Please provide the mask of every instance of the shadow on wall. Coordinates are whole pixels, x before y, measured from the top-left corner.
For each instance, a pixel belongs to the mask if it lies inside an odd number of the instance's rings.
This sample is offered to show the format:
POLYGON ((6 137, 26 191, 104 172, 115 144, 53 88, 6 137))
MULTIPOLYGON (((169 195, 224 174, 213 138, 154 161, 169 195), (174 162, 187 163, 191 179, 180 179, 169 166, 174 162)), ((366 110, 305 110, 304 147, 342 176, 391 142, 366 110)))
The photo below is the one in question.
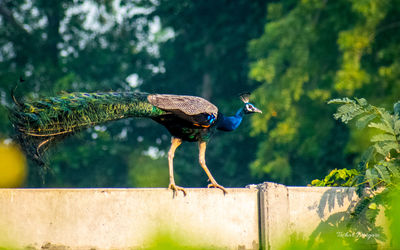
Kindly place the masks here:
MULTIPOLYGON (((319 224, 309 237, 307 244, 308 249, 331 249, 333 245, 352 249, 377 249, 379 244, 381 246, 386 244, 385 241, 387 239, 384 232, 383 220, 380 220, 376 226, 375 221, 371 221, 362 211, 357 211, 363 201, 356 194, 354 188, 333 188, 326 191, 322 196, 318 206, 317 212, 322 221, 319 224), (335 208, 344 206, 346 202, 349 202, 348 208, 344 211, 334 213, 325 218, 326 211, 330 212, 335 210, 335 208)), ((373 212, 379 213, 379 209, 373 212)), ((362 209, 368 209, 367 206, 362 209)), ((382 219, 383 215, 378 218, 382 219)))
POLYGON ((357 202, 357 199, 353 199, 356 197, 355 190, 354 188, 332 188, 324 192, 319 203, 318 207, 317 212, 320 218, 323 219, 325 216, 325 211, 327 207, 328 211, 329 212, 330 212, 334 210, 336 205, 337 206, 342 207, 345 205, 345 200, 346 200, 350 203, 349 207, 350 211, 354 207, 357 202))

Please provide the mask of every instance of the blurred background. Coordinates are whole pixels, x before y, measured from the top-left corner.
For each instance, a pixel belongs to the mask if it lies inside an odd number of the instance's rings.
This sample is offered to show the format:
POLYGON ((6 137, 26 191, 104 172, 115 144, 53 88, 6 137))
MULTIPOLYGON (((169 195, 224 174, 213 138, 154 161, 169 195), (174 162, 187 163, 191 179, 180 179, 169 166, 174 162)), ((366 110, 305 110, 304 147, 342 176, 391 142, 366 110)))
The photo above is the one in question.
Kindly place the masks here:
MULTIPOLYGON (((49 152, 48 158, 50 167, 44 182, 40 177, 37 165, 25 160, 12 141, 13 130, 9 122, 7 108, 12 106, 10 92, 21 77, 25 80, 16 91, 16 97, 23 101, 62 92, 133 91, 195 95, 202 96, 217 105, 224 114, 233 114, 243 106, 237 95, 247 90, 253 93, 251 101, 264 112, 245 120, 234 133, 217 133, 209 142, 206 157, 208 166, 218 182, 226 187, 242 187, 248 184, 269 181, 290 185, 306 185, 316 178, 321 178, 335 168, 353 168, 369 142, 370 134, 342 124, 331 117, 337 107, 325 104, 329 99, 347 96, 366 98, 371 104, 391 109, 400 96, 400 0, 301 0, 270 1, 224 0, 138 0, 134 1, 114 0, 0 0, 0 187, 166 187, 168 183, 168 167, 166 155, 170 144, 170 137, 166 129, 150 120, 142 119, 127 119, 88 129, 68 139, 49 152)), ((208 179, 197 162, 197 143, 185 143, 176 151, 175 172, 177 184, 186 187, 205 187, 208 179)))

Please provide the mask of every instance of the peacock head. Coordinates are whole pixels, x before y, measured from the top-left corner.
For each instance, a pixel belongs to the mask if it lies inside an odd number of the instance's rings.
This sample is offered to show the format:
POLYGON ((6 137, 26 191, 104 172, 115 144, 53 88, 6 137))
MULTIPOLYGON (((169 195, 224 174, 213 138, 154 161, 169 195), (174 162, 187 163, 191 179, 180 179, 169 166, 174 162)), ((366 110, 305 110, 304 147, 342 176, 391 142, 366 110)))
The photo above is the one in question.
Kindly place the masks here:
POLYGON ((246 114, 258 113, 262 113, 262 111, 254 106, 254 105, 249 102, 250 93, 244 93, 240 95, 240 99, 245 103, 245 107, 243 108, 243 112, 246 114))

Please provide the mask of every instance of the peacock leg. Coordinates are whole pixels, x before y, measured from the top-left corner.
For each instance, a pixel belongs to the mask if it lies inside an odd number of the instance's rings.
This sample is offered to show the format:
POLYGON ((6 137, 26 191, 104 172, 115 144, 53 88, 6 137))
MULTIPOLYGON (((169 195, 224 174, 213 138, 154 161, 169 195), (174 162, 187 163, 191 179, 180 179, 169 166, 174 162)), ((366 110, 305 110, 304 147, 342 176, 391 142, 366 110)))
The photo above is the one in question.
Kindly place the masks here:
POLYGON ((199 142, 199 162, 201 166, 207 175, 211 183, 211 184, 208 185, 208 188, 212 187, 221 189, 224 193, 225 194, 227 194, 228 193, 225 188, 217 183, 211 174, 206 165, 205 160, 206 142, 202 141, 203 142, 199 142))
POLYGON ((173 165, 173 160, 175 151, 179 146, 182 142, 182 140, 178 138, 172 137, 171 141, 171 145, 170 149, 168 153, 169 173, 170 183, 168 187, 168 188, 173 190, 174 192, 181 191, 186 195, 186 191, 181 187, 176 185, 174 180, 173 165))

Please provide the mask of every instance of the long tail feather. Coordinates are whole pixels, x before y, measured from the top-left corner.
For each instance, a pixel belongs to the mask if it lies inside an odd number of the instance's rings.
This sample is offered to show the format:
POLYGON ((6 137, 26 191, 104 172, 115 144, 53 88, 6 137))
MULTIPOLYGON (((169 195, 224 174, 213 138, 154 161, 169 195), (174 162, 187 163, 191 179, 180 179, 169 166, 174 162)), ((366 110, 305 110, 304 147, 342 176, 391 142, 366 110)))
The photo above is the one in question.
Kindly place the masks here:
POLYGON ((27 155, 36 162, 43 165, 43 153, 49 146, 85 128, 115 120, 131 117, 155 117, 165 112, 150 104, 147 100, 148 94, 136 92, 110 92, 108 93, 74 93, 40 99, 31 102, 21 103, 17 102, 17 105, 10 111, 10 118, 16 131, 16 138, 27 155))

